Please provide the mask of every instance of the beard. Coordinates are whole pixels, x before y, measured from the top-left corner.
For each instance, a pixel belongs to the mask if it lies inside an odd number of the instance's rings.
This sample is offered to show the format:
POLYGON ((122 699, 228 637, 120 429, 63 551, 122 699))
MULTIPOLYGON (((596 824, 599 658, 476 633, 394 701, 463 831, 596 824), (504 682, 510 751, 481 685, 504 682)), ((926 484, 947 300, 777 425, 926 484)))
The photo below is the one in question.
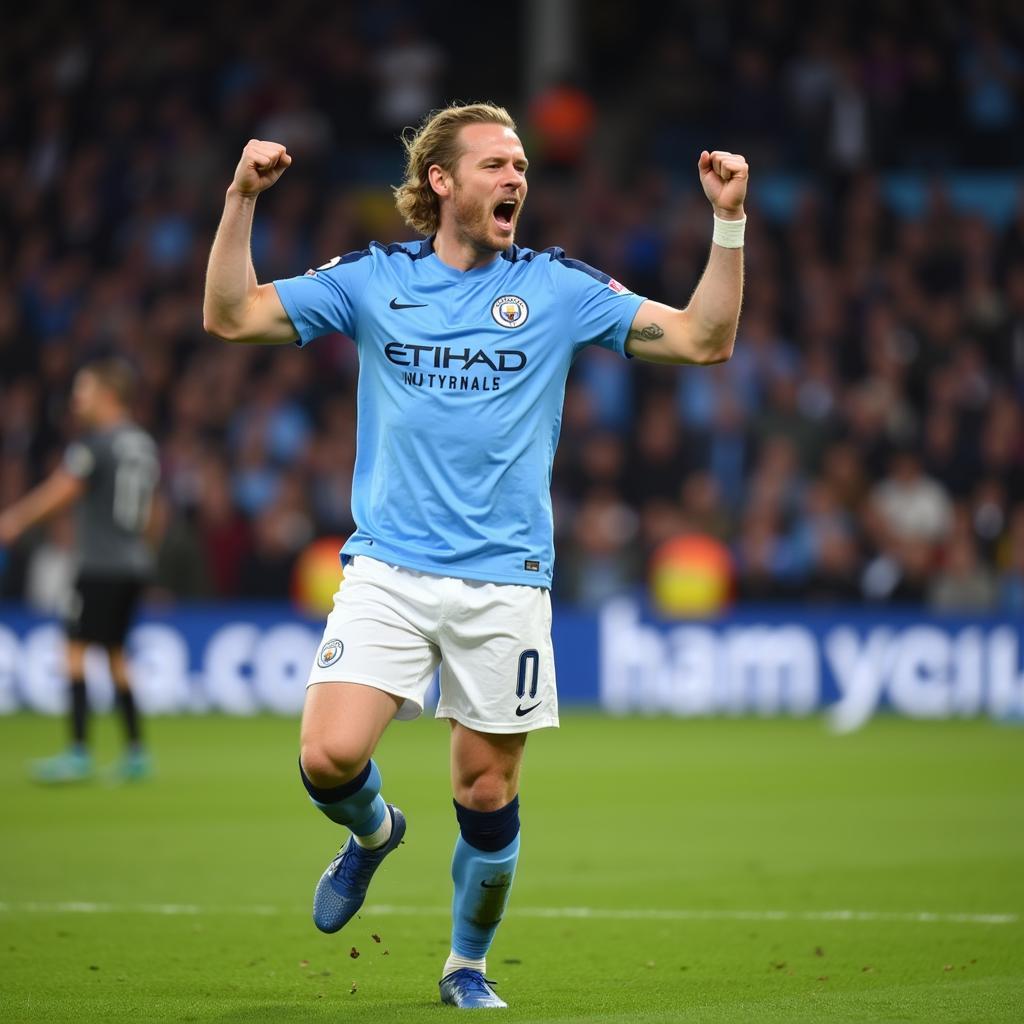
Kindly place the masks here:
POLYGON ((503 252, 513 244, 517 224, 523 203, 518 203, 511 221, 511 230, 506 232, 500 231, 493 215, 494 208, 492 202, 485 203, 471 198, 460 188, 458 182, 454 181, 452 210, 455 229, 461 239, 467 242, 480 252, 503 252))

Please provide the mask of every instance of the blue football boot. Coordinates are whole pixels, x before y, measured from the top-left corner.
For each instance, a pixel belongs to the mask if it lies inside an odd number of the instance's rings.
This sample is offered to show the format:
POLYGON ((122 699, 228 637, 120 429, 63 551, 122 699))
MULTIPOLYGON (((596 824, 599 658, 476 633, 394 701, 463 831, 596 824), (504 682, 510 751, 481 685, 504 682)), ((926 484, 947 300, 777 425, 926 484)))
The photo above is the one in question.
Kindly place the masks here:
POLYGON ((94 767, 91 755, 83 748, 73 746, 66 751, 51 757, 34 761, 30 769, 31 778, 36 782, 44 784, 63 784, 87 781, 93 777, 94 767))
POLYGON ((143 781, 151 777, 153 773, 153 763, 149 754, 139 746, 126 751, 119 761, 114 764, 108 771, 108 776, 112 781, 129 783, 143 781))
POLYGON ((360 846, 352 835, 331 862, 319 880, 314 896, 313 919, 317 928, 324 932, 331 933, 338 931, 355 915, 363 904, 370 881, 384 858, 401 843, 406 831, 406 820, 399 809, 389 804, 387 808, 392 817, 392 830, 388 841, 379 848, 368 850, 360 846))
POLYGON ((492 982, 487 981, 482 972, 469 968, 460 968, 443 978, 439 983, 440 995, 442 1003, 466 1009, 499 1008, 507 1008, 507 1003, 497 996, 491 987, 492 982))

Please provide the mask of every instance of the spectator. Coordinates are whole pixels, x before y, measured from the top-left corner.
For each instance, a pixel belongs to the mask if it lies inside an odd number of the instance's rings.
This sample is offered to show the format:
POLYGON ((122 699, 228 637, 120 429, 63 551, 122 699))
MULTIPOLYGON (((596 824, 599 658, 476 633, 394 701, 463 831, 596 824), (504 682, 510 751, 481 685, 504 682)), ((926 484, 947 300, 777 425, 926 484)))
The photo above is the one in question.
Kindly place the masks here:
POLYGON ((937 611, 952 612, 987 612, 994 607, 998 594, 996 581, 993 574, 980 561, 975 541, 968 531, 961 530, 954 535, 945 553, 944 565, 931 581, 927 596, 928 604, 937 611))
POLYGON ((538 158, 548 170, 564 173, 576 172, 583 160, 593 130, 596 113, 592 98, 577 84, 567 79, 553 83, 541 91, 531 102, 529 109, 529 123, 536 136, 539 149, 538 158))
POLYGON ((440 104, 439 83, 445 68, 445 55, 435 44, 420 33, 412 23, 406 21, 397 26, 392 36, 373 58, 373 69, 378 83, 376 116, 380 127, 389 133, 402 130, 405 126, 418 123, 427 112, 440 104))
POLYGON ((251 533, 249 524, 232 500, 228 465, 220 456, 209 455, 200 466, 200 485, 197 509, 197 526, 212 593, 219 597, 229 597, 242 593, 240 585, 241 565, 251 548, 251 533))
POLYGON ((1018 506, 999 557, 999 602, 1002 609, 1018 615, 1024 614, 1024 507, 1018 506))
POLYGON ((923 473, 919 458, 913 451, 905 449, 896 453, 890 461, 890 474, 876 486, 871 497, 880 517, 880 524, 886 535, 897 542, 908 540, 929 543, 937 543, 945 538, 952 524, 952 507, 947 493, 940 484, 923 473))
POLYGON ((312 537, 312 523, 305 506, 305 501, 299 476, 293 473, 282 478, 279 489, 274 499, 262 508, 253 521, 253 541, 251 549, 243 556, 239 568, 239 587, 248 598, 265 599, 279 598, 290 592, 293 569, 298 555, 312 537))
POLYGON ((559 562, 559 588, 564 597, 583 608, 595 609, 609 598, 631 588, 639 570, 634 542, 638 525, 636 514, 611 489, 595 489, 584 498, 575 518, 569 549, 559 562))

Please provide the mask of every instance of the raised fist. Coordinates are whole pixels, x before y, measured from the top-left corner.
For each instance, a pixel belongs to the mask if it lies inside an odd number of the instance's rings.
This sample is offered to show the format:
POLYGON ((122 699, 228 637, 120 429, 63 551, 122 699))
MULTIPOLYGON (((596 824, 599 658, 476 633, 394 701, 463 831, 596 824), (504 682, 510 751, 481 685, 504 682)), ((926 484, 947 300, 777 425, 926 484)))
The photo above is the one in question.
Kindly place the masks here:
POLYGON ((708 199, 719 215, 725 214, 727 218, 741 214, 747 190, 749 168, 743 155, 722 151, 705 151, 701 153, 698 165, 699 174, 703 188, 708 199))
POLYGON ((290 165, 292 161, 284 146, 274 142, 251 139, 245 147, 235 171, 232 186, 239 194, 254 196, 272 186, 290 165))

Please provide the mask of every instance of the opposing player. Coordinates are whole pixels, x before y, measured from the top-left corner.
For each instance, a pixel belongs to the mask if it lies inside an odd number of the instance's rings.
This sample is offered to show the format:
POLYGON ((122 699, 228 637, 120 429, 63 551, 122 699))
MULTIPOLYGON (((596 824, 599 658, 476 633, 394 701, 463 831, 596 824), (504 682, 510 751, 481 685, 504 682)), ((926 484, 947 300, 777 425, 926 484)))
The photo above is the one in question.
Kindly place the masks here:
POLYGON ((148 775, 151 763, 142 741, 140 718, 131 686, 123 644, 141 592, 152 569, 153 554, 146 535, 151 504, 160 471, 155 441, 130 419, 133 373, 121 360, 109 359, 89 364, 77 373, 73 384, 72 407, 76 420, 86 429, 84 435, 67 447, 62 464, 42 483, 0 515, 0 545, 11 544, 30 527, 76 503, 76 547, 77 575, 67 619, 67 668, 70 687, 71 744, 66 751, 35 763, 32 773, 39 782, 68 782, 88 779, 95 771, 87 740, 88 703, 84 672, 86 646, 97 643, 106 649, 115 690, 117 707, 124 723, 127 746, 115 772, 128 781, 148 775))
POLYGON ((374 871, 407 831, 403 814, 381 798, 381 774, 371 756, 390 721, 418 716, 433 672, 440 663, 441 694, 436 716, 450 721, 452 787, 459 830, 452 867, 454 889, 451 951, 440 975, 441 1001, 465 1008, 505 1006, 485 977, 487 952, 505 908, 519 853, 519 771, 528 731, 558 725, 549 600, 553 558, 550 476, 567 374, 575 356, 589 344, 665 363, 715 363, 730 357, 740 309, 746 162, 738 154, 703 152, 699 176, 716 213, 714 242, 706 271, 685 310, 647 300, 556 248, 537 252, 513 244, 527 192, 527 159, 510 116, 502 108, 477 103, 437 111, 407 140, 407 174, 395 200, 408 225, 428 238, 411 243, 378 244, 333 259, 304 276, 259 286, 250 258, 249 243, 255 201, 292 163, 283 145, 251 139, 236 169, 210 259, 204 310, 206 330, 229 341, 304 344, 338 330, 354 338, 360 359, 353 515, 358 528, 343 546, 344 575, 309 680, 301 733, 300 778, 317 808, 353 833, 319 880, 314 899, 314 921, 323 931, 337 931, 358 911, 374 871))

